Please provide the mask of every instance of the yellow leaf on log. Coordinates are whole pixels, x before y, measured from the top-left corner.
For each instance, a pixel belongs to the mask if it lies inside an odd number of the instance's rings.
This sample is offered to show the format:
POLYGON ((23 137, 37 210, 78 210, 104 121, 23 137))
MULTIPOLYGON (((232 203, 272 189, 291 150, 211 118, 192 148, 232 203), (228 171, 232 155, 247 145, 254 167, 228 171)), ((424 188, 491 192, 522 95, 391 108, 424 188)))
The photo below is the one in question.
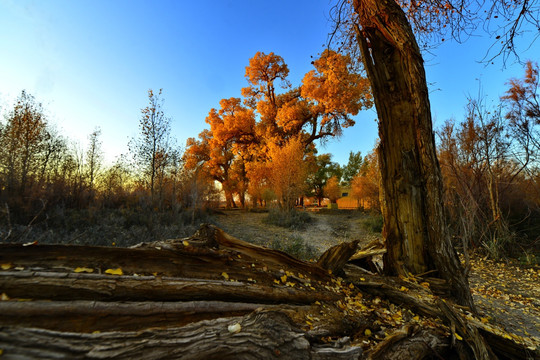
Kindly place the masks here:
POLYGON ((123 275, 123 272, 121 268, 116 268, 118 269, 108 269, 104 272, 107 274, 116 275, 123 275))

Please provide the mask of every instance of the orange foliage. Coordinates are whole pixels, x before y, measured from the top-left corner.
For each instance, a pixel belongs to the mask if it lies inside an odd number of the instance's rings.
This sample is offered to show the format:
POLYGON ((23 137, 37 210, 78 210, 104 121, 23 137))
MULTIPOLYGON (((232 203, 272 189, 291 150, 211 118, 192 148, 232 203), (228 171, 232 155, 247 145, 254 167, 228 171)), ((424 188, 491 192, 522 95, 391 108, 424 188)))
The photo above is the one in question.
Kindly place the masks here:
POLYGON ((341 189, 340 187, 338 178, 336 176, 332 176, 327 182, 325 186, 324 187, 324 195, 329 199, 331 203, 336 203, 339 198, 341 197, 341 189))
POLYGON ((239 193, 242 204, 247 187, 245 163, 250 158, 249 145, 253 142, 255 121, 253 111, 243 106, 239 97, 220 100, 221 110, 212 109, 205 120, 210 126, 210 130, 205 130, 199 134, 199 141, 191 138, 187 142, 185 158, 187 169, 200 167, 214 180, 220 182, 225 193, 228 206, 236 206, 233 197, 233 193, 239 193))
POLYGON ((349 56, 340 54, 330 50, 325 50, 319 59, 314 61, 315 70, 310 71, 305 75, 302 83, 301 92, 302 97, 308 99, 312 105, 312 112, 315 117, 321 117, 320 125, 328 135, 339 135, 342 127, 348 127, 354 125, 354 120, 349 115, 356 115, 363 108, 368 108, 372 106, 372 99, 368 80, 360 75, 351 71, 352 62, 349 56))
POLYGON ((340 135, 342 128, 355 124, 350 116, 372 105, 367 80, 352 71, 351 58, 327 50, 314 62, 315 70, 306 75, 300 88, 292 88, 287 79, 289 70, 282 57, 274 54, 257 53, 249 61, 245 75, 249 85, 241 90, 245 98, 243 106, 239 98, 223 99, 220 103, 220 110, 212 109, 206 119, 211 128, 198 135, 200 140, 188 139, 185 165, 190 168, 202 166, 211 177, 222 184, 226 195, 233 199, 228 193, 236 192, 242 200, 246 191, 257 201, 261 202, 267 190, 273 190, 285 205, 289 207, 292 194, 298 197, 301 193, 292 176, 286 180, 276 178, 276 174, 283 173, 284 169, 297 171, 300 178, 305 175, 304 156, 315 152, 314 140, 340 135), (283 181, 290 183, 293 188, 289 191, 283 187, 283 181), (286 91, 278 94, 277 85, 286 91), (285 166, 288 161, 291 165, 285 166))
POLYGON ((372 151, 365 157, 363 167, 357 175, 353 179, 351 182, 351 188, 352 196, 356 198, 363 203, 365 207, 375 210, 380 211, 379 190, 380 180, 380 176, 377 152, 372 151))
POLYGON ((271 184, 274 191, 281 202, 282 207, 288 208, 292 208, 296 199, 302 195, 306 189, 306 181, 308 173, 308 164, 304 159, 304 146, 299 138, 292 138, 282 147, 270 143, 269 150, 270 163, 268 164, 271 184))

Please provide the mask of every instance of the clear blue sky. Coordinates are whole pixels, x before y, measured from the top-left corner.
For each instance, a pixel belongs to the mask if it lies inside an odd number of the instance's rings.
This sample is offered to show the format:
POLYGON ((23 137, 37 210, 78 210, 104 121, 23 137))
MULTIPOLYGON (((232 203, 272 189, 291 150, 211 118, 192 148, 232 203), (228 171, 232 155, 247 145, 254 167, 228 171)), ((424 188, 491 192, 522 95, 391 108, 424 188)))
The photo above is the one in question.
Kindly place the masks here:
MULTIPOLYGON (((272 2, 259 0, 137 1, 133 0, 35 0, 0 0, 0 104, 4 113, 24 88, 47 108, 51 122, 56 124, 63 134, 85 146, 89 135, 97 125, 102 128, 103 147, 109 160, 127 151, 128 139, 137 134, 140 111, 147 104, 147 90, 163 88, 166 114, 172 118, 172 132, 182 146, 188 137, 195 137, 206 125, 204 120, 210 109, 218 106, 221 98, 240 97, 240 89, 246 85, 244 73, 249 60, 257 51, 272 52, 282 56, 289 67, 291 84, 298 85, 305 73, 312 69, 311 60, 322 50, 330 28, 328 15, 332 2, 328 0, 277 0, 272 2)), ((439 123, 450 117, 461 118, 468 94, 477 94, 480 79, 486 95, 495 100, 505 92, 504 83, 511 77, 522 77, 522 66, 510 64, 503 71, 500 62, 488 67, 480 63, 491 42, 484 37, 476 37, 461 45, 450 43, 442 45, 426 58, 426 70, 432 90, 431 97, 434 119, 439 123)), ((359 114, 356 126, 345 130, 342 138, 330 141, 320 152, 332 152, 335 161, 346 163, 349 151, 362 151, 363 155, 373 148, 377 134, 374 109, 359 114)), ((539 44, 535 43, 522 57, 536 61, 540 58, 539 44)))

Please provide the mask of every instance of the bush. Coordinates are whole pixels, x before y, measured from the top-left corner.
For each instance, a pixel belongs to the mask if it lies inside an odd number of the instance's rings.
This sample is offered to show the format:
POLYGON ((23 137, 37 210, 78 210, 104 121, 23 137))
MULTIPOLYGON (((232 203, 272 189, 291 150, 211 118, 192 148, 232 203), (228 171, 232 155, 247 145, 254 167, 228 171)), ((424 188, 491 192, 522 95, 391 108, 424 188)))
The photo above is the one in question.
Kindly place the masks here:
POLYGON ((307 224, 312 222, 313 218, 306 212, 302 211, 298 211, 294 209, 286 210, 273 209, 269 211, 269 212, 267 217, 263 218, 264 223, 278 226, 286 228, 293 229, 302 230, 306 228, 307 224))
POLYGON ((382 215, 369 215, 361 221, 361 225, 365 230, 370 231, 376 233, 380 233, 382 232, 383 224, 383 219, 382 215))
MULTIPOLYGON (((43 244, 64 244, 125 247, 134 245, 141 242, 145 242, 190 236, 195 232, 201 223, 215 223, 209 211, 200 208, 174 211, 173 210, 160 212, 147 209, 93 209, 71 210, 57 209, 50 212, 50 217, 45 221, 37 222, 31 226, 13 226, 8 241, 21 243, 36 241, 43 244)), ((0 241, 7 237, 9 229, 0 226, 0 241)))
POLYGON ((292 236, 283 239, 279 238, 274 239, 270 245, 270 248, 282 251, 290 255, 299 259, 306 260, 310 260, 318 258, 319 254, 315 247, 312 246, 306 242, 299 236, 292 236))

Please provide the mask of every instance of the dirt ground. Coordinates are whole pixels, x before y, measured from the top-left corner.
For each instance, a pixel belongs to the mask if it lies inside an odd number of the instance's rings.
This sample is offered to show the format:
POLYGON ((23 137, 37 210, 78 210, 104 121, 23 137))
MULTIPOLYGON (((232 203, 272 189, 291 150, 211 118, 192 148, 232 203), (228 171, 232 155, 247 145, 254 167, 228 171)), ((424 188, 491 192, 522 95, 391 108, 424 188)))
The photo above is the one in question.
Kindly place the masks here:
POLYGON ((306 230, 292 230, 263 223, 263 218, 269 215, 265 213, 248 212, 240 210, 229 210, 216 215, 217 226, 233 236, 242 240, 262 245, 268 246, 275 240, 285 241, 292 238, 300 238, 313 247, 322 254, 328 248, 339 243, 359 240, 361 245, 366 244, 378 236, 363 227, 360 222, 367 216, 357 212, 325 213, 309 212, 314 221, 306 226, 306 230))

